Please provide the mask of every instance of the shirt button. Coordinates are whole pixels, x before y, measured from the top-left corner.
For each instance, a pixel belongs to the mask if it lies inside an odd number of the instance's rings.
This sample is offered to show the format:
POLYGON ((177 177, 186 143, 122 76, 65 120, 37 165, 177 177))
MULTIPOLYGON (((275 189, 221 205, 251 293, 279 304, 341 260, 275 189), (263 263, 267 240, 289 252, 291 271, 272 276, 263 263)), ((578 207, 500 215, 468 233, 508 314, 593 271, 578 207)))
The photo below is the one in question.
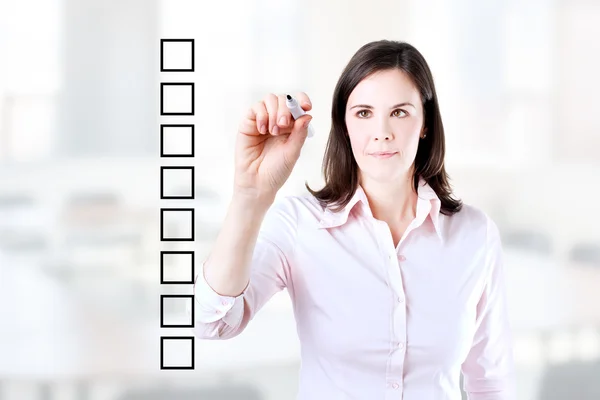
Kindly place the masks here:
POLYGON ((229 301, 227 300, 222 300, 222 304, 223 306, 227 306, 229 305, 229 301))
POLYGON ((393 382, 392 384, 392 388, 395 389, 399 389, 399 385, 400 386, 397 382, 393 382))
POLYGON ((398 343, 398 347, 399 349, 403 349, 404 348, 404 344, 405 343, 402 342, 398 343))
POLYGON ((405 261, 406 259, 406 257, 402 255, 399 255, 398 258, 400 261, 405 261))
POLYGON ((398 297, 397 300, 398 303, 403 303, 404 301, 405 300, 401 297, 398 297))

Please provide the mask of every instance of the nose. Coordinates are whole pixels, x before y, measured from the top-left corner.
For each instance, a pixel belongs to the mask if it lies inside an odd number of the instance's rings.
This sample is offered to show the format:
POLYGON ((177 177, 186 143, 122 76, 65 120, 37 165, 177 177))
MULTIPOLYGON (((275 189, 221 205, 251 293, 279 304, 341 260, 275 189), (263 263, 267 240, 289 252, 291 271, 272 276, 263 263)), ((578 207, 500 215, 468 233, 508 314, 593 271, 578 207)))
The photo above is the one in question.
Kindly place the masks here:
POLYGON ((383 134, 375 135, 374 140, 377 141, 382 140, 387 141, 391 140, 391 135, 386 133, 381 133, 383 134))
POLYGON ((389 124, 386 120, 385 120, 380 123, 378 128, 374 136, 374 140, 377 141, 387 141, 392 140, 393 136, 389 124))

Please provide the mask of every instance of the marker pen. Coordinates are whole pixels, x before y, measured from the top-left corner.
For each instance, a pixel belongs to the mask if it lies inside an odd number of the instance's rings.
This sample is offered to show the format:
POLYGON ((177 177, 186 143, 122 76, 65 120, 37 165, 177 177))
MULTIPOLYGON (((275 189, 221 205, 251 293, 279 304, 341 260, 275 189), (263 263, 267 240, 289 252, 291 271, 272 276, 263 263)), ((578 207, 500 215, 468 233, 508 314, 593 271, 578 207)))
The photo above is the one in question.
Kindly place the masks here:
MULTIPOLYGON (((289 95, 287 95, 286 104, 292 115, 295 121, 296 120, 307 113, 301 108, 296 99, 289 95)), ((314 137, 314 130, 311 124, 309 122, 307 138, 314 137)))

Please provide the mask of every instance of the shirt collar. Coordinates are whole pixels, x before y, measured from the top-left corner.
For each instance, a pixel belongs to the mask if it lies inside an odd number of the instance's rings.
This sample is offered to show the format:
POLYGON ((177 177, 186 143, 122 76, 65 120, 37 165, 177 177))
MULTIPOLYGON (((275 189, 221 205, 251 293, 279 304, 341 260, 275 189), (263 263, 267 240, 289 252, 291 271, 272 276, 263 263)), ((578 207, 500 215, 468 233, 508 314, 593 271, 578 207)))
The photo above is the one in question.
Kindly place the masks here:
MULTIPOLYGON (((441 202, 435 192, 424 179, 420 178, 417 192, 418 196, 416 212, 416 219, 422 223, 429 215, 439 238, 443 239, 442 235, 441 222, 439 217, 441 206, 441 202)), ((319 228, 331 228, 340 226, 346 223, 352 210, 356 207, 362 207, 362 210, 372 217, 372 213, 364 190, 359 183, 353 196, 347 205, 340 211, 334 212, 327 208, 323 211, 323 214, 319 224, 319 228)))

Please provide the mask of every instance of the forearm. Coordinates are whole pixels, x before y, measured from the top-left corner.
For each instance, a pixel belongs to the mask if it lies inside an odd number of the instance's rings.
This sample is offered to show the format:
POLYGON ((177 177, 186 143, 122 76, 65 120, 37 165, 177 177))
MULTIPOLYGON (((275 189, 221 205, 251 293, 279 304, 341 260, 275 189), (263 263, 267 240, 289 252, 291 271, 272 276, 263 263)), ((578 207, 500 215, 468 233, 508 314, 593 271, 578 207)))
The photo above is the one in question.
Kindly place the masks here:
POLYGON ((245 195, 235 194, 232 198, 224 221, 213 248, 204 266, 204 276, 207 282, 217 293, 227 296, 239 296, 249 283, 251 261, 260 228, 266 213, 272 204, 274 199, 255 198, 245 195))

